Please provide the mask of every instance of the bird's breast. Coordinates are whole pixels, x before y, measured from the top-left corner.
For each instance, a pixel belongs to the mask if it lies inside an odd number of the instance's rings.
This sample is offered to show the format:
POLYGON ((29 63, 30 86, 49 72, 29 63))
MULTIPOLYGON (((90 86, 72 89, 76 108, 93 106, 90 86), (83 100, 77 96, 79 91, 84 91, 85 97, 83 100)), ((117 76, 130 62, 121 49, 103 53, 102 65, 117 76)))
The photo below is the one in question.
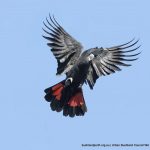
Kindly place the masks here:
POLYGON ((85 80, 88 72, 89 65, 85 63, 80 63, 76 65, 75 65, 70 71, 67 76, 67 78, 72 78, 73 80, 72 84, 76 85, 77 86, 78 86, 84 83, 85 80))

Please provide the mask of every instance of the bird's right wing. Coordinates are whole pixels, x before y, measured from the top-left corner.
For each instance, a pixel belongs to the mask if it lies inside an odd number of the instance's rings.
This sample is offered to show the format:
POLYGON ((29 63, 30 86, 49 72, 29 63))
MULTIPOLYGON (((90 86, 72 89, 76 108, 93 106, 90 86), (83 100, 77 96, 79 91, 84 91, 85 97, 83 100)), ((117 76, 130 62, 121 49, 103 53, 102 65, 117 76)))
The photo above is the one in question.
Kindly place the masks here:
POLYGON ((88 83, 91 89, 93 89, 93 87, 97 79, 101 76, 103 76, 111 74, 121 70, 120 67, 121 66, 131 66, 131 64, 127 64, 126 62, 131 61, 133 61, 137 59, 138 58, 134 58, 134 56, 136 56, 141 53, 130 54, 126 54, 132 52, 138 49, 140 46, 133 48, 134 49, 125 50, 123 49, 127 49, 131 47, 132 47, 137 44, 138 40, 133 43, 132 44, 133 40, 130 41, 130 42, 120 45, 108 48, 97 48, 91 49, 86 52, 86 56, 87 55, 93 54, 95 56, 91 63, 90 67, 89 68, 86 80, 88 83), (129 57, 133 57, 132 59, 127 58, 129 57))
POLYGON ((50 47, 53 54, 57 60, 58 66, 57 71, 57 75, 59 74, 66 73, 72 68, 75 62, 76 62, 80 55, 82 50, 82 45, 77 41, 62 28, 55 19, 53 16, 53 18, 49 15, 50 22, 46 17, 47 24, 43 22, 47 30, 43 29, 48 36, 42 36, 45 38, 49 41, 47 45, 50 47))

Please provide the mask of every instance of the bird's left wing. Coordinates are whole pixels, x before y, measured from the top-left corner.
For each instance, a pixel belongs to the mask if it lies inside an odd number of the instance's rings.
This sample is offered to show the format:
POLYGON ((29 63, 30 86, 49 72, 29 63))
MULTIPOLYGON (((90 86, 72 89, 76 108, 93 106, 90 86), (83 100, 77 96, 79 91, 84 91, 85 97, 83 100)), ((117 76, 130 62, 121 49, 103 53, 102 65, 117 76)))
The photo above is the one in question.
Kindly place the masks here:
POLYGON ((136 47, 132 49, 130 49, 127 48, 130 48, 137 44, 138 42, 138 40, 134 42, 133 41, 134 39, 129 42, 121 45, 120 45, 108 48, 95 48, 85 51, 85 55, 89 55, 92 54, 94 55, 94 59, 93 59, 89 68, 86 80, 92 90, 97 79, 101 76, 103 76, 111 74, 121 70, 119 67, 120 66, 131 66, 131 64, 127 64, 126 62, 131 61, 133 61, 137 59, 138 58, 132 58, 140 53, 131 54, 129 53, 138 49, 141 46, 136 47), (131 59, 128 57, 132 57, 131 59), (126 50, 124 49, 128 49, 126 50))
POLYGON ((76 62, 80 55, 82 50, 82 45, 77 41, 62 28, 62 26, 60 26, 54 17, 52 18, 49 14, 49 21, 46 17, 47 24, 43 22, 46 28, 47 29, 43 29, 48 36, 42 36, 45 38, 49 41, 47 45, 50 47, 53 54, 57 60, 58 66, 57 71, 57 75, 59 74, 66 73, 70 70, 75 62, 76 62))

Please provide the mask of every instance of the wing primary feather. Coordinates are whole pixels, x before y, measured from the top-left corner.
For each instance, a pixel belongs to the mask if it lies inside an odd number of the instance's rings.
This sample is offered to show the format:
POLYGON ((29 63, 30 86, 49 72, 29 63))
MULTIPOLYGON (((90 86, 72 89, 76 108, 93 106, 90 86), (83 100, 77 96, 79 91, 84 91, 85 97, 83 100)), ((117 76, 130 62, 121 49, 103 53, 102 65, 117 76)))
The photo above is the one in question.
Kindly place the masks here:
POLYGON ((132 42, 133 40, 127 43, 122 46, 118 47, 120 46, 113 47, 112 49, 112 47, 110 48, 106 48, 107 50, 112 51, 117 51, 129 48, 133 46, 139 42, 139 39, 137 40, 132 44, 128 45, 128 44, 132 42), (127 44, 128 46, 126 46, 127 44), (126 47, 123 47, 124 46, 126 47))
POLYGON ((139 42, 139 39, 137 40, 132 44, 128 46, 124 47, 120 48, 122 49, 125 49, 133 46, 139 42))
POLYGON ((68 51, 68 50, 63 49, 65 50, 60 49, 62 50, 52 51, 55 55, 56 54, 60 55, 61 54, 67 55, 68 51), (64 54, 64 53, 65 53, 66 54, 64 54))
MULTIPOLYGON (((100 66, 98 67, 99 66, 94 63, 92 63, 93 67, 95 70, 96 72, 96 70, 98 71, 104 76, 107 74, 102 70, 100 66), (97 70, 97 69, 98 69, 99 70, 97 70)), ((97 73, 98 77, 100 75, 97 71, 98 74, 97 73)))
POLYGON ((119 58, 112 57, 112 59, 115 59, 121 61, 134 61, 138 59, 139 58, 131 59, 126 59, 118 57, 119 58))
POLYGON ((50 35, 54 38, 55 38, 61 42, 62 42, 59 36, 55 34, 51 33, 50 35))
MULTIPOLYGON (((69 52, 69 50, 64 47, 59 47, 59 49, 55 50, 56 49, 52 49, 52 51, 53 53, 58 52, 60 54, 65 54, 69 52)), ((71 53, 71 52, 70 51, 70 53, 71 53)), ((72 51, 72 53, 73 53, 73 52, 72 51)))
POLYGON ((48 46, 52 48, 57 50, 62 49, 63 49, 65 48, 54 43, 47 43, 48 46))
POLYGON ((57 28, 61 27, 60 26, 56 21, 53 14, 52 17, 53 15, 53 20, 50 14, 49 12, 49 17, 50 19, 57 28))
POLYGON ((55 22, 57 27, 62 28, 60 25, 56 20, 53 14, 53 18, 55 22))
POLYGON ((121 71, 121 69, 117 66, 113 64, 108 62, 107 60, 103 60, 107 65, 111 66, 114 70, 119 71, 121 71))
POLYGON ((59 33, 58 33, 46 25, 44 21, 43 22, 43 23, 47 29, 48 29, 54 33, 54 34, 59 36, 59 33))
POLYGON ((125 50, 127 51, 123 50, 125 51, 118 50, 120 51, 115 51, 112 53, 125 53, 132 52, 136 50, 142 46, 140 44, 139 46, 135 48, 130 50, 125 50))
POLYGON ((94 66, 91 66, 93 71, 93 80, 95 84, 97 78, 101 76, 103 74, 101 74, 98 76, 96 72, 93 67, 94 66))
POLYGON ((51 33, 47 31, 43 28, 42 28, 44 32, 45 32, 50 35, 51 35, 51 33))
POLYGON ((57 39, 45 36, 46 35, 42 35, 45 39, 50 40, 50 41, 55 43, 61 46, 63 46, 57 39))
POLYGON ((111 74, 107 71, 106 70, 103 66, 102 69, 107 75, 109 75, 111 74))
MULTIPOLYGON (((45 36, 46 35, 42 35, 42 37, 50 41, 54 42, 54 40, 57 44, 57 42, 60 43, 57 39, 45 36)), ((50 32, 50 34, 51 34, 51 33, 50 32)))
POLYGON ((42 28, 44 32, 45 32, 51 36, 57 39, 57 41, 58 39, 60 43, 61 42, 58 35, 51 33, 47 31, 43 28, 42 28))
MULTIPOLYGON (((55 34, 59 34, 58 35, 63 33, 59 30, 59 29, 54 27, 49 21, 46 17, 46 19, 47 23, 55 30, 55 34)), ((54 25, 55 25, 53 22, 53 20, 51 20, 54 25)))
POLYGON ((56 20, 54 16, 53 14, 53 20, 51 16, 50 15, 51 20, 53 23, 61 32, 66 34, 64 31, 64 30, 61 26, 56 20))
POLYGON ((106 68, 108 73, 111 74, 109 73, 114 73, 115 71, 114 70, 110 68, 102 62, 100 63, 106 68))
POLYGON ((102 74, 104 77, 106 75, 105 71, 101 68, 100 67, 98 68, 99 70, 102 74))
POLYGON ((57 26, 57 24, 54 21, 50 15, 49 13, 49 17, 52 23, 55 25, 55 27, 54 26, 52 26, 57 31, 61 34, 64 33, 60 28, 60 27, 57 26), (55 28, 56 27, 56 28, 55 28))
POLYGON ((49 21, 46 16, 46 20, 49 25, 54 29, 56 29, 49 21))
MULTIPOLYGON (((66 34, 65 30, 63 29, 61 25, 57 22, 53 14, 53 21, 54 19, 53 23, 59 28, 59 31, 60 29, 62 33, 66 34)), ((51 17, 51 19, 52 19, 52 18, 51 17)))
POLYGON ((90 80, 88 79, 87 81, 90 88, 91 89, 93 89, 93 85, 92 85, 90 80))
POLYGON ((125 66, 131 66, 131 64, 126 64, 122 62, 116 60, 112 60, 108 59, 108 61, 116 65, 125 66))
POLYGON ((120 45, 114 46, 110 48, 109 49, 108 47, 109 51, 113 51, 115 49, 126 45, 130 43, 136 39, 134 37, 133 39, 126 43, 120 45))
POLYGON ((130 55, 126 55, 118 54, 113 54, 113 56, 124 57, 133 57, 139 55, 141 52, 138 53, 130 55))
MULTIPOLYGON (((54 54, 57 60, 58 58, 59 60, 63 58, 64 57, 66 56, 63 54, 58 55, 60 54, 54 54)), ((68 54, 68 53, 67 52, 67 54, 68 54)))
POLYGON ((50 40, 51 40, 51 38, 46 36, 42 35, 45 39, 50 40))
POLYGON ((94 62, 92 62, 93 67, 95 70, 97 75, 100 76, 101 73, 94 62))

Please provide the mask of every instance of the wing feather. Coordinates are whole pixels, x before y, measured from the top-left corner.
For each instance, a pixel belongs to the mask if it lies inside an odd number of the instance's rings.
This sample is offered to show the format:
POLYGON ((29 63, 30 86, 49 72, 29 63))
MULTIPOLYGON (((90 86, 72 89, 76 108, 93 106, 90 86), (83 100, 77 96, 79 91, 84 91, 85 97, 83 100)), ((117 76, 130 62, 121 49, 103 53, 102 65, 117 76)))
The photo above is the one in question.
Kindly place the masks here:
POLYGON ((57 74, 67 73, 65 72, 68 71, 72 68, 73 64, 77 61, 81 53, 82 49, 83 48, 81 44, 77 41, 70 35, 61 27, 53 16, 53 19, 49 14, 49 18, 50 19, 46 18, 46 24, 44 21, 43 23, 45 27, 45 30, 43 27, 44 32, 48 35, 43 35, 44 38, 48 40, 48 41, 47 45, 50 47, 53 54, 57 60, 58 63, 57 74))
POLYGON ((134 61, 138 59, 139 58, 134 58, 140 54, 140 51, 139 53, 131 54, 130 53, 135 51, 141 46, 138 46, 135 48, 128 50, 125 49, 131 48, 136 45, 139 41, 140 40, 138 40, 134 42, 133 43, 134 39, 126 43, 121 45, 115 46, 108 48, 94 48, 86 51, 84 54, 85 55, 93 54, 95 56, 89 68, 88 74, 86 80, 92 90, 97 79, 101 76, 109 75, 116 72, 117 71, 121 71, 120 65, 121 66, 132 66, 126 62, 134 61), (94 73, 98 76, 94 76, 93 72, 96 72, 94 73), (93 79, 95 79, 95 82, 93 82, 93 79))

